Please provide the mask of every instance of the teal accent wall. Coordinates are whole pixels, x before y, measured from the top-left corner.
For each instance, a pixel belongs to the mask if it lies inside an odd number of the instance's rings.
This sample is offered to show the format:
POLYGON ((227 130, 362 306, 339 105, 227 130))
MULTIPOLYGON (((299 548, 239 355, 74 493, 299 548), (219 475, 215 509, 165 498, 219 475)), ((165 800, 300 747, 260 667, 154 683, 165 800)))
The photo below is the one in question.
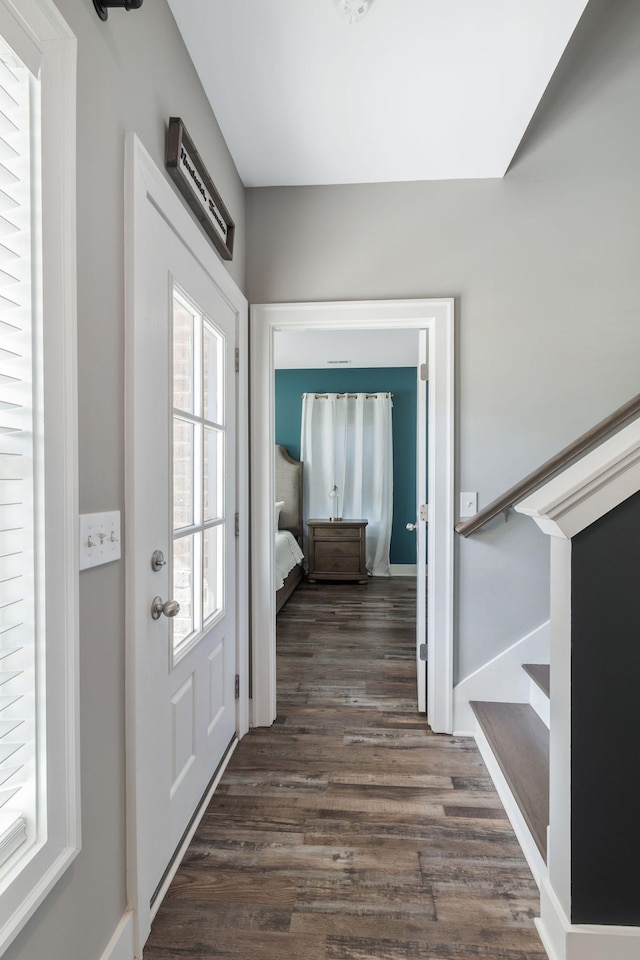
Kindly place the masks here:
POLYGON ((406 522, 415 518, 416 502, 416 434, 417 376, 415 367, 398 367, 394 368, 324 369, 288 369, 275 371, 275 442, 285 446, 294 458, 300 459, 300 442, 302 393, 385 392, 393 393, 393 520, 390 550, 390 563, 416 563, 415 533, 405 530, 406 522))

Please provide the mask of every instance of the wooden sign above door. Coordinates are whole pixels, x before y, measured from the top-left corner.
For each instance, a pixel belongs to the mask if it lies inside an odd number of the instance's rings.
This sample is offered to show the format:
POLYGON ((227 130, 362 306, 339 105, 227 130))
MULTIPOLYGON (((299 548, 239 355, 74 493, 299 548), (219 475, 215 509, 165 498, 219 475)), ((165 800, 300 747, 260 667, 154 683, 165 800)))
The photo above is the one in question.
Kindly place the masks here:
POLYGON ((235 226, 218 192, 180 118, 172 117, 169 122, 166 151, 166 167, 203 229, 224 260, 232 260, 235 226))

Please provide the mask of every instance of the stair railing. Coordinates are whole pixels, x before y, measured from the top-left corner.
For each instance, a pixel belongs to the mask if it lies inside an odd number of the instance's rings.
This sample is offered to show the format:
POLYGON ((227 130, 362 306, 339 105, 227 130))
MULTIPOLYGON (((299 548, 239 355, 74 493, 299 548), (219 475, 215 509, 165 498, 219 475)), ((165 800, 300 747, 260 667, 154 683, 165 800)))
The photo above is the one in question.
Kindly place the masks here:
POLYGON ((454 530, 465 538, 474 533, 491 520, 502 513, 506 513, 512 507, 546 480, 606 437, 616 429, 640 413, 640 393, 614 412, 582 435, 502 494, 470 518, 458 523, 454 530))

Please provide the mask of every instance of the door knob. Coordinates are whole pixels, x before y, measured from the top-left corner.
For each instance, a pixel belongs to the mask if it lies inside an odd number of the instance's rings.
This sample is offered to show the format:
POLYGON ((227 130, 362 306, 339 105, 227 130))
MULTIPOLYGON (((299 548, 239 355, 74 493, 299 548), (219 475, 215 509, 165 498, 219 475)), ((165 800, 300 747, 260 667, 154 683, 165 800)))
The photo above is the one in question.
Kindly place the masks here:
POLYGON ((408 522, 406 525, 406 529, 409 531, 415 531, 417 526, 416 523, 408 522))
POLYGON ((178 613, 180 609, 180 604, 174 600, 163 601, 161 597, 156 596, 152 602, 151 609, 151 615, 154 620, 159 619, 162 614, 169 618, 175 617, 178 613))

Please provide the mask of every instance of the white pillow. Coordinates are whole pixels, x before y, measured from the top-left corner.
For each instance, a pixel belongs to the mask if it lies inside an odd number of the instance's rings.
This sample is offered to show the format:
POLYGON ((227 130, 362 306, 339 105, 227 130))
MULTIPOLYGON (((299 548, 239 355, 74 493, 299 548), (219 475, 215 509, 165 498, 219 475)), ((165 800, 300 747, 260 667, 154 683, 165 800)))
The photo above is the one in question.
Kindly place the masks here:
POLYGON ((285 504, 285 501, 275 501, 275 526, 277 530, 279 527, 279 522, 280 514, 282 509, 285 504))

